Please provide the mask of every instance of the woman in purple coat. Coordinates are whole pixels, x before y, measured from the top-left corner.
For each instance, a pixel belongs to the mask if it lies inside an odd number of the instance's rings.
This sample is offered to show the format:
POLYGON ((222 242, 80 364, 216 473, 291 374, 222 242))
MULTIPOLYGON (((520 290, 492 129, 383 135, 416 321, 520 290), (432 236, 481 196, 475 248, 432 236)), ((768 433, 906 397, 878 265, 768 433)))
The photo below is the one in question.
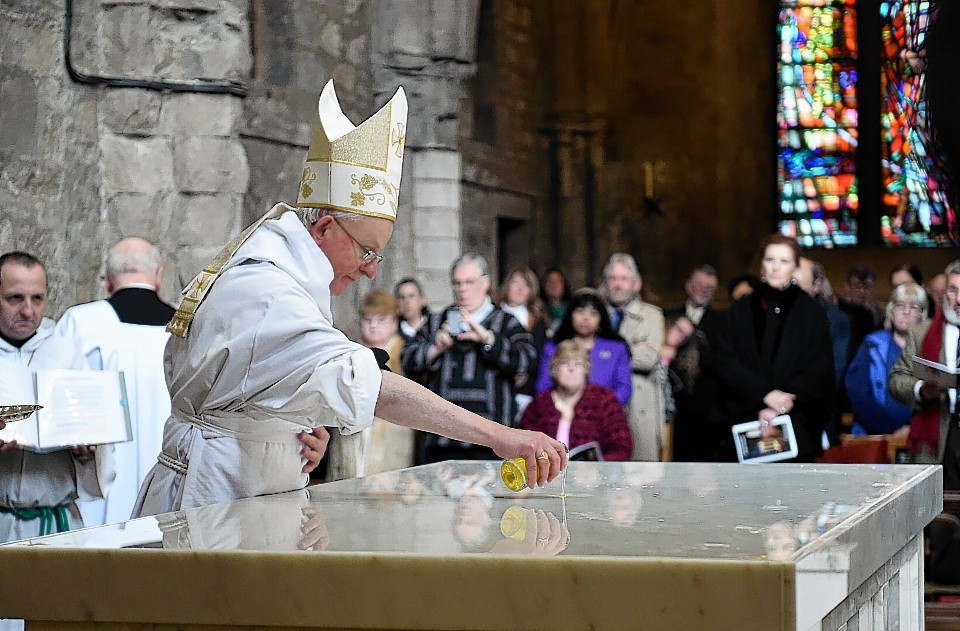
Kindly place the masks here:
POLYGON ((613 328, 604 303, 597 292, 587 287, 574 293, 564 317, 553 338, 544 345, 540 359, 540 369, 536 389, 538 393, 549 390, 553 385, 550 375, 550 363, 559 343, 568 339, 574 339, 583 347, 589 350, 589 356, 592 366, 589 382, 605 386, 613 390, 621 404, 628 405, 632 392, 632 378, 629 348, 624 340, 613 328))

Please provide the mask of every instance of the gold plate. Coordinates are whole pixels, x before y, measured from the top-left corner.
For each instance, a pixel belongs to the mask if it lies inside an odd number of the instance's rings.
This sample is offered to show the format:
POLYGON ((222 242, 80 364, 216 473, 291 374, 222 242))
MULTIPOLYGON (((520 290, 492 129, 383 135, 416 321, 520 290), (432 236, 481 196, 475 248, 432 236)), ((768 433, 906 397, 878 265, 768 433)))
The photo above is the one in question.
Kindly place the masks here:
POLYGON ((7 422, 19 421, 26 419, 36 411, 43 408, 39 405, 13 405, 11 406, 0 406, 0 420, 7 422))

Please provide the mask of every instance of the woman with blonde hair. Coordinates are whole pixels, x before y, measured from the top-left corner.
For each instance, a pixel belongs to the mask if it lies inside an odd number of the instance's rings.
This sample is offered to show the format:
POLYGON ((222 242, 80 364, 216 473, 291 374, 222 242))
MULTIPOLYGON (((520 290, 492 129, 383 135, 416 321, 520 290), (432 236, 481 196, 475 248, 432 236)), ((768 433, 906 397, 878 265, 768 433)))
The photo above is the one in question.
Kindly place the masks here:
POLYGON ((710 417, 717 442, 723 441, 717 458, 724 460, 736 460, 730 427, 735 424, 759 420, 763 437, 772 436, 778 431, 771 421, 781 415, 790 415, 796 438, 798 451, 797 461, 810 462, 821 453, 822 432, 832 410, 834 385, 833 355, 828 322, 824 309, 797 285, 796 276, 800 260, 800 250, 796 240, 776 232, 761 243, 761 282, 753 293, 737 300, 729 308, 722 332, 717 337, 706 363, 718 381, 718 391, 710 417))
POLYGON ((550 361, 550 374, 554 384, 552 388, 537 395, 526 409, 520 420, 520 428, 541 431, 572 448, 594 441, 599 444, 603 459, 624 461, 629 460, 633 447, 633 440, 623 407, 612 390, 605 386, 589 383, 591 364, 588 352, 575 340, 569 339, 560 343, 550 361))
POLYGON ((403 374, 400 363, 400 356, 404 343, 403 339, 398 332, 397 302, 393 295, 386 291, 379 289, 373 289, 365 297, 360 308, 361 334, 361 343, 369 348, 376 348, 384 350, 389 355, 389 359, 386 363, 390 370, 398 374, 403 374))
POLYGON ((845 380, 846 390, 855 416, 852 430, 853 434, 908 434, 912 413, 911 408, 901 403, 890 394, 888 387, 888 375, 899 358, 906 343, 906 338, 910 329, 927 319, 928 302, 925 290, 915 282, 909 281, 895 286, 886 307, 886 325, 884 329, 872 333, 865 337, 860 347, 847 369, 845 380))

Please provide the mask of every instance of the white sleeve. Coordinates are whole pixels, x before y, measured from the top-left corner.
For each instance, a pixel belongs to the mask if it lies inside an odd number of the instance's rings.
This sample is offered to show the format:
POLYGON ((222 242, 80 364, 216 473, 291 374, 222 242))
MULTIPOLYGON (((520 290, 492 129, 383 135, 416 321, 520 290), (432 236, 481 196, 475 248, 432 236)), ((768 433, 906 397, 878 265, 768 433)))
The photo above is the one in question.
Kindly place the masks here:
POLYGON ((82 463, 75 459, 76 476, 78 496, 80 500, 86 501, 106 497, 112 484, 116 477, 115 446, 110 444, 96 446, 95 459, 82 463))

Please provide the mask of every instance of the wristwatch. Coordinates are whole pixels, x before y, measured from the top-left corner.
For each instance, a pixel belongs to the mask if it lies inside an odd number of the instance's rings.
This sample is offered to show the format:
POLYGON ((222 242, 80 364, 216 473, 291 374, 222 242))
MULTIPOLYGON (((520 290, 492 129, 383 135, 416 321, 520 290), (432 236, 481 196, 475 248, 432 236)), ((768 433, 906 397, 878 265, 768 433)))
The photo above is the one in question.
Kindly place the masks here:
POLYGON ((488 330, 487 332, 489 335, 489 343, 485 342, 482 348, 483 352, 488 353, 492 351, 493 347, 493 343, 495 343, 495 335, 492 331, 488 330))

